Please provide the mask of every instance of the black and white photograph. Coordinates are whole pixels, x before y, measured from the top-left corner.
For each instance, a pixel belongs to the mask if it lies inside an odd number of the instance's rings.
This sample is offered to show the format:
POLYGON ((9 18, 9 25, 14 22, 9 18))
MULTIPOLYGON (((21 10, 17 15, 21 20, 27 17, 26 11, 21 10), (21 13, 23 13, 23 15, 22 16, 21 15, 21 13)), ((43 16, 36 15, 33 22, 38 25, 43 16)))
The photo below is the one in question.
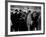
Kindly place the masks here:
POLYGON ((44 16, 43 8, 43 4, 37 4, 25 3, 19 3, 13 2, 15 3, 11 2, 8 2, 8 35, 12 35, 25 34, 32 34, 39 33, 43 33, 43 27, 44 25, 43 20, 44 22, 43 18, 44 19, 43 15, 44 16))
POLYGON ((10 15, 11 13, 10 17, 11 23, 11 32, 16 31, 30 31, 37 30, 41 30, 41 7, 37 6, 39 7, 33 6, 29 7, 31 6, 19 6, 11 5, 11 10, 10 15))

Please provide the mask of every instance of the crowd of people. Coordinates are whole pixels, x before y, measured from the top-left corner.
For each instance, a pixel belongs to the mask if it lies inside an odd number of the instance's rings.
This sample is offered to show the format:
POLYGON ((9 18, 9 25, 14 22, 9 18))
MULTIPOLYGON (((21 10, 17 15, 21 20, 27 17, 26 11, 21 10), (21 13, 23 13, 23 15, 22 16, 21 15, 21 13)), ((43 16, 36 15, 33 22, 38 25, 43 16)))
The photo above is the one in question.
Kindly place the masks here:
MULTIPOLYGON (((11 25, 11 31, 29 31, 28 25, 30 26, 30 31, 33 31, 35 27, 36 28, 36 30, 40 30, 41 29, 41 27, 39 27, 39 25, 41 26, 41 18, 39 18, 40 17, 40 12, 37 12, 37 11, 33 11, 33 13, 31 13, 31 10, 28 10, 27 12, 23 11, 21 9, 18 11, 18 9, 15 9, 15 13, 14 12, 11 12, 11 18, 10 18, 12 23, 12 25, 11 25), (33 21, 31 26, 31 23, 30 24, 27 24, 28 21, 27 21, 27 18, 29 14, 32 14, 30 15, 31 17, 30 18, 31 18, 31 21, 33 21), (39 24, 39 21, 40 21, 40 24, 39 24), (40 20, 39 20, 40 19, 40 20)), ((30 20, 30 19, 29 19, 30 20)), ((29 21, 30 22, 30 21, 29 21)))

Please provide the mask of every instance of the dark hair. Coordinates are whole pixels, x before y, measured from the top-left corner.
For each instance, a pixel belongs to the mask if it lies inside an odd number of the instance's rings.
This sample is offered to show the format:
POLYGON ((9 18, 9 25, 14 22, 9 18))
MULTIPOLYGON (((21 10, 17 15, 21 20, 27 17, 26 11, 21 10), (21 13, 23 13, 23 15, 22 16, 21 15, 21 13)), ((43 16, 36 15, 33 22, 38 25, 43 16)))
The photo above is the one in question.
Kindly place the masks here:
POLYGON ((18 9, 14 10, 18 12, 18 9))
POLYGON ((14 12, 11 12, 11 16, 13 13, 14 12))
POLYGON ((21 12, 23 10, 20 9, 19 11, 21 12))
POLYGON ((32 10, 27 11, 30 13, 31 11, 32 10))

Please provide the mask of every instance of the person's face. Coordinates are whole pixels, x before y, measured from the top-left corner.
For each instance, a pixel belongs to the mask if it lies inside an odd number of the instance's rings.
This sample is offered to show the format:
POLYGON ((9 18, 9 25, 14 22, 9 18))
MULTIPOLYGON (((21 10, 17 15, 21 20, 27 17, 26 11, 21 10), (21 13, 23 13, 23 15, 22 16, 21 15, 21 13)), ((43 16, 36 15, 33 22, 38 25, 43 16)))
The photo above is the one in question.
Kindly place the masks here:
POLYGON ((35 12, 33 15, 33 17, 36 17, 37 16, 35 12))

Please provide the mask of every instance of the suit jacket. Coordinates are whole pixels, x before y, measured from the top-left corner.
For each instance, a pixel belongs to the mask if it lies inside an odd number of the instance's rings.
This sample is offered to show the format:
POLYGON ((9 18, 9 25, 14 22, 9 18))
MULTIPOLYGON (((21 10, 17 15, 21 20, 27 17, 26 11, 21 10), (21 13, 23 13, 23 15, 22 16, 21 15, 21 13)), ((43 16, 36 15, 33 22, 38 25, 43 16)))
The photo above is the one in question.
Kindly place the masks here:
POLYGON ((23 19, 20 20, 21 16, 20 18, 21 14, 22 13, 18 14, 16 13, 11 15, 11 20, 13 25, 11 27, 11 31, 15 30, 16 31, 27 31, 28 29, 27 28, 26 21, 23 19))

